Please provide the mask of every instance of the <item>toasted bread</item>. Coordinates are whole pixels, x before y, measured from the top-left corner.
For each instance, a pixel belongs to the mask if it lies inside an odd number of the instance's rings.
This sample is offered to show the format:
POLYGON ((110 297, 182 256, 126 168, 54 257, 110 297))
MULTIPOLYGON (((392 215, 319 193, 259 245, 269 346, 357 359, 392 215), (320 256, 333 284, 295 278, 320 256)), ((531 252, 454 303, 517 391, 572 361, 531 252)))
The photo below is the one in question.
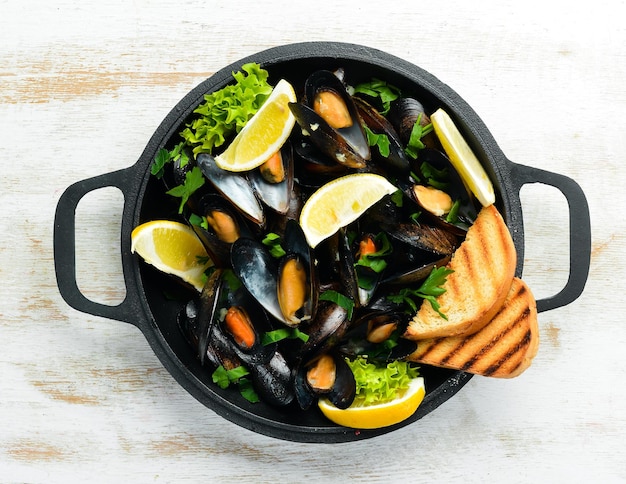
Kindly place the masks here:
POLYGON ((517 261, 516 252, 509 230, 495 206, 491 205, 482 208, 473 224, 469 229, 464 240, 455 252, 447 267, 453 271, 443 286, 447 291, 437 298, 441 312, 447 315, 447 320, 433 309, 429 301, 424 301, 410 323, 404 336, 408 339, 417 340, 427 338, 470 334, 476 332, 489 322, 502 305, 509 291, 514 275, 517 261))
POLYGON ((536 303, 534 298, 526 283, 519 278, 515 278, 504 304, 490 322, 480 330, 472 335, 425 339, 418 342, 418 347, 409 357, 410 361, 436 366, 461 370, 490 377, 510 378, 521 374, 531 363, 538 350, 539 338, 536 303))

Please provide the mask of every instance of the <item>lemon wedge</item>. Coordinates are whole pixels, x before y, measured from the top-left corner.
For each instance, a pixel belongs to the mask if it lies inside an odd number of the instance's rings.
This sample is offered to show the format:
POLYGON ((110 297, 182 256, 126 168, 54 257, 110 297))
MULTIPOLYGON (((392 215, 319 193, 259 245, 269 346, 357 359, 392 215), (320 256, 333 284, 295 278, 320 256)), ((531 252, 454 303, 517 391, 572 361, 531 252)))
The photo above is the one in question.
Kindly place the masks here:
POLYGON ((495 202, 495 196, 493 186, 482 165, 475 155, 450 117, 447 112, 440 108, 432 114, 430 118, 435 132, 451 162, 465 183, 483 206, 489 206, 495 202))
POLYGON ((267 99, 260 108, 249 120, 243 128, 236 136, 223 153, 215 157, 216 164, 224 170, 236 172, 249 171, 261 165, 280 149, 290 135, 295 123, 295 118, 288 106, 289 102, 296 102, 297 98, 293 87, 288 81, 281 79, 276 85, 267 99))
POLYGON ((147 262, 163 272, 177 276, 201 291, 204 284, 204 271, 213 264, 204 247, 192 229, 183 223, 166 220, 154 220, 137 226, 131 233, 131 252, 138 254, 147 262))
POLYGON ((400 422, 413 415, 425 397, 425 388, 423 376, 411 380, 408 388, 402 396, 389 402, 367 406, 359 406, 355 404, 343 410, 336 407, 326 399, 319 399, 318 406, 324 415, 333 422, 346 427, 364 429, 374 429, 389 426, 400 422))
POLYGON ((308 199, 303 206, 299 221, 309 244, 313 248, 322 241, 332 235, 338 230, 355 220, 369 208, 385 196, 396 192, 397 188, 382 176, 370 173, 356 173, 334 179, 316 190, 308 199))

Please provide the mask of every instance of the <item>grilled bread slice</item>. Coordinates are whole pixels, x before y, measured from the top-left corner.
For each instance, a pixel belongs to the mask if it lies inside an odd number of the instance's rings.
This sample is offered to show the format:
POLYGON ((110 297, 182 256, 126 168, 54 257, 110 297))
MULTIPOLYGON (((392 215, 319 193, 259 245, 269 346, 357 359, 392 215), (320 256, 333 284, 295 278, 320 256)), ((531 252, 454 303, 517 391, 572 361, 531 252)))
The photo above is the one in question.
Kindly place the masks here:
POLYGON ((521 374, 531 363, 538 350, 539 338, 536 304, 534 297, 525 282, 515 277, 504 304, 490 322, 479 331, 469 336, 457 336, 419 340, 417 349, 409 357, 410 361, 436 366, 460 370, 485 376, 504 378, 510 378, 521 374))
POLYGON ((447 267, 454 271, 448 276, 444 286, 446 292, 437 297, 441 312, 447 316, 447 320, 435 311, 429 301, 424 301, 410 323, 404 336, 408 339, 417 340, 427 338, 470 334, 479 330, 491 320, 503 303, 511 286, 515 271, 517 258, 515 248, 508 228, 495 206, 491 205, 481 209, 473 225, 469 228, 465 239, 457 249, 447 267))

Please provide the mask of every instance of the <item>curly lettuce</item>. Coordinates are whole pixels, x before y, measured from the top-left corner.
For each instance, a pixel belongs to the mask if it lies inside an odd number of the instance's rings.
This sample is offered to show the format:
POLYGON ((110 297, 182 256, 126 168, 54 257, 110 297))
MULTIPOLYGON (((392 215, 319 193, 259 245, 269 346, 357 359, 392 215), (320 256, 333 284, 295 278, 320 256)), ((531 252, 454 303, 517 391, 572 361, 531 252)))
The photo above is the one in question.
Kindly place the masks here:
POLYGON ((411 380, 419 376, 418 368, 405 361, 393 361, 386 364, 386 366, 381 366, 367 360, 367 358, 359 356, 353 360, 346 360, 352 371, 355 377, 356 383, 356 393, 355 402, 361 406, 366 406, 388 402, 395 399, 401 394, 408 389, 411 380))
POLYGON ((241 71, 233 72, 234 82, 217 91, 204 96, 204 101, 194 111, 195 117, 180 134, 187 144, 193 147, 194 156, 200 153, 212 153, 214 149, 224 144, 229 137, 239 132, 247 122, 259 109, 272 92, 272 86, 267 82, 268 72, 255 63, 243 64, 241 71))

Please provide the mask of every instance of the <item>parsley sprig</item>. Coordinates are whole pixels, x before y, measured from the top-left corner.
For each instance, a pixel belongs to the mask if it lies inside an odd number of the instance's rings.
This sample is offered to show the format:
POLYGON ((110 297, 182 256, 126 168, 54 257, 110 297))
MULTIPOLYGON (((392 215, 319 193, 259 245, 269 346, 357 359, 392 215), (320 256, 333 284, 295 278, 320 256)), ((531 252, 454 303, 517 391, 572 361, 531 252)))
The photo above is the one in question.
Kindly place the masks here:
POLYGON ((443 318, 447 320, 447 315, 440 311, 440 305, 436 298, 447 291, 443 286, 447 280, 447 276, 454 272, 454 271, 445 267, 433 268, 429 275, 419 288, 415 289, 411 288, 404 288, 397 293, 388 295, 388 299, 392 302, 399 304, 406 304, 413 312, 418 310, 418 300, 425 300, 429 301, 433 309, 443 318))
POLYGON ((201 170, 198 166, 194 166, 191 171, 187 172, 186 174, 184 183, 169 190, 165 193, 172 196, 181 198, 178 213, 182 213, 185 205, 192 194, 201 187, 203 186, 206 180, 203 175, 201 170))
POLYGON ((187 152, 185 149, 185 143, 181 141, 170 151, 164 148, 159 150, 151 167, 151 174, 155 176, 158 179, 162 178, 166 164, 173 161, 178 161, 181 168, 185 167, 189 162, 189 157, 187 152))
POLYGON ((364 94, 375 99, 379 99, 382 107, 380 111, 383 115, 387 114, 390 108, 391 102, 397 99, 401 93, 400 89, 386 82, 376 78, 375 78, 370 81, 358 84, 354 88, 354 92, 364 94))
POLYGON ((279 235, 273 232, 267 233, 262 242, 268 249, 270 253, 273 257, 278 258, 282 257, 287 253, 284 249, 281 244, 281 239, 279 235))
POLYGON ((375 146, 378 148, 380 155, 384 157, 388 157, 390 153, 390 141, 388 136, 384 133, 380 134, 374 133, 370 128, 365 125, 363 125, 369 147, 375 146))

